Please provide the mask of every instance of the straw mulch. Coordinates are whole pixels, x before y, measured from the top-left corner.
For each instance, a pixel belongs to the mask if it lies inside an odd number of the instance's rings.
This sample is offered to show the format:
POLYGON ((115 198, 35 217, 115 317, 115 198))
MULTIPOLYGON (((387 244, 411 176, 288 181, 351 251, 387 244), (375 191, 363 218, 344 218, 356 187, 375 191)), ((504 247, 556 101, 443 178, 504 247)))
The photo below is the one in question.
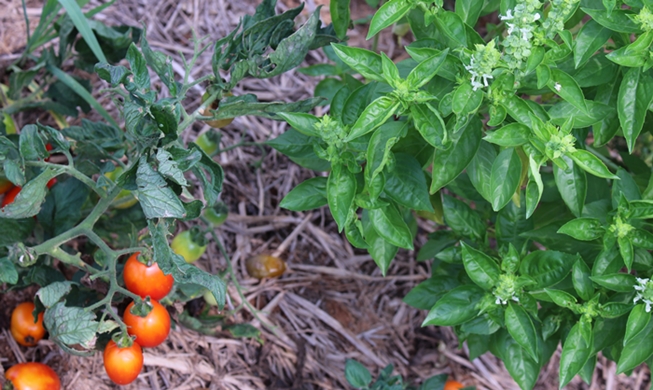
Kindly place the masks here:
MULTIPOLYGON (((201 335, 177 325, 165 345, 146 351, 144 371, 136 382, 123 389, 349 389, 343 375, 345 359, 357 359, 376 373, 390 362, 397 372, 416 384, 433 375, 445 373, 466 384, 494 390, 519 389, 497 359, 488 354, 472 362, 467 359, 466 346, 460 349, 452 331, 447 328, 419 327, 426 314, 403 304, 402 299, 413 286, 430 276, 430 264, 416 262, 414 251, 400 251, 386 277, 382 277, 369 255, 353 249, 338 231, 327 210, 323 209, 310 213, 292 213, 279 208, 278 203, 291 188, 317 173, 300 168, 268 147, 242 146, 221 154, 218 158, 226 173, 223 198, 230 207, 230 217, 217 233, 231 256, 247 300, 261 311, 256 317, 243 309, 229 322, 252 323, 261 329, 263 343, 248 339, 235 339, 217 329, 214 336, 201 335), (275 253, 286 259, 291 270, 278 279, 259 281, 248 278, 244 269, 244 259, 258 253, 275 253)), ((257 2, 216 0, 155 1, 143 0, 131 1, 120 0, 96 18, 110 24, 146 25, 149 45, 174 57, 173 67, 178 74, 182 71, 179 53, 192 54, 192 31, 215 40, 229 32, 244 14, 253 12, 257 2)), ((0 371, 19 361, 41 361, 51 365, 59 374, 66 389, 89 389, 100 390, 116 388, 103 371, 101 353, 87 359, 66 355, 47 339, 31 350, 17 346, 7 331, 0 331, 0 371)), ((309 97, 318 80, 293 71, 270 80, 245 80, 233 93, 256 93, 261 100, 293 101, 309 97)), ((0 78, 4 79, 1 67, 17 57, 25 41, 21 3, 17 0, 0 0, 0 78)), ((282 134, 287 126, 283 123, 252 117, 239 117, 223 131, 222 148, 242 142, 260 143, 282 134)), ((649 375, 646 369, 637 370, 631 377, 615 374, 615 365, 600 357, 592 386, 585 385, 577 377, 566 389, 643 389, 649 375)), ((33 289, 0 296, 0 328, 7 328, 9 313, 15 302, 30 299, 33 289)), ((557 389, 559 352, 543 370, 537 389, 557 389)), ((196 264, 209 271, 221 270, 227 265, 215 245, 210 245, 207 254, 196 264)), ((388 33, 381 38, 379 47, 395 59, 402 54, 397 38, 388 33)), ((210 52, 200 59, 191 76, 197 78, 211 71, 210 52)), ((362 0, 352 1, 354 19, 368 16, 372 11, 362 0)), ((208 126, 198 123, 183 135, 185 141, 193 141, 201 132, 209 131, 208 126)), ((417 248, 426 241, 426 234, 436 226, 421 220, 417 248)), ((322 13, 323 20, 329 20, 328 1, 308 0, 306 14, 322 3, 327 6, 322 13)), ((37 22, 40 4, 27 3, 33 29, 37 22)), ((360 28, 351 32, 351 41, 363 46, 366 31, 360 28)), ((241 302, 234 286, 230 286, 229 307, 238 307, 241 302)), ((310 63, 326 62, 322 51, 313 51, 306 60, 310 63)), ((202 90, 197 87, 188 103, 193 108, 198 105, 202 90)), ((279 1, 278 9, 285 10, 298 4, 293 0, 279 1)), ((111 100, 102 95, 99 100, 111 107, 111 100)))

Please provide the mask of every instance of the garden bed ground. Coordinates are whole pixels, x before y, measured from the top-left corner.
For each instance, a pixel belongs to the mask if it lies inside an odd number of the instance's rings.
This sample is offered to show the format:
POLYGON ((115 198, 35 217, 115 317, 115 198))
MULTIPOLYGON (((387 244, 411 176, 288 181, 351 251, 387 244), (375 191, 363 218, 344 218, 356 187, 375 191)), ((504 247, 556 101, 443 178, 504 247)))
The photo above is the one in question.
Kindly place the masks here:
MULTIPOLYGON (((230 254, 247 299, 262 311, 258 321, 245 309, 229 320, 236 323, 251 322, 262 329, 262 343, 252 339, 235 339, 218 328, 213 336, 202 335, 178 325, 164 345, 146 352, 144 372, 135 383, 124 389, 346 389, 343 372, 346 358, 357 359, 375 372, 390 362, 397 373, 417 383, 432 375, 446 373, 465 384, 493 390, 518 389, 500 362, 488 354, 472 362, 467 359, 466 348, 460 349, 452 331, 448 328, 420 327, 425 314, 402 303, 402 299, 412 287, 430 275, 429 262, 417 263, 413 251, 401 251, 384 279, 368 254, 353 249, 339 234, 327 210, 303 214, 280 209, 278 203, 293 186, 316 174, 297 166, 268 147, 260 148, 249 144, 221 154, 218 159, 226 171, 223 199, 230 207, 230 218, 217 232, 230 254), (288 263, 291 270, 281 277, 260 282, 247 278, 243 260, 254 254, 278 252, 288 263), (261 325, 259 319, 275 327, 273 331, 261 325)), ((256 1, 196 0, 171 1, 119 0, 97 17, 110 24, 146 25, 150 46, 175 57, 174 70, 181 70, 178 53, 192 54, 192 31, 215 40, 229 32, 244 14, 253 12, 256 1)), ((19 347, 8 334, 9 313, 17 302, 31 299, 34 288, 0 295, 0 372, 19 361, 42 361, 52 366, 61 376, 65 389, 116 389, 103 371, 101 353, 89 358, 68 356, 47 340, 30 349, 19 347)), ((248 80, 237 87, 234 94, 255 93, 262 100, 292 101, 308 97, 319 80, 293 71, 270 80, 248 80)), ((0 0, 0 79, 5 79, 1 69, 17 57, 25 40, 21 1, 17 0, 0 0)), ((227 147, 241 142, 260 143, 284 133, 285 124, 253 117, 240 117, 223 131, 222 146, 227 147)), ((591 387, 576 378, 566 389, 644 389, 649 380, 648 369, 639 369, 630 377, 615 374, 615 364, 601 358, 591 387)), ((227 265, 215 245, 210 245, 199 266, 211 271, 222 269, 227 265)), ((537 389, 557 389, 557 359, 553 358, 540 377, 537 389)), ((392 56, 398 39, 387 32, 380 37, 379 48, 392 56)), ((353 1, 353 19, 367 17, 372 11, 362 0, 353 1)), ((210 53, 201 58, 192 76, 196 78, 210 71, 210 53)), ((32 28, 37 24, 41 3, 30 1, 27 6, 32 28)), ((421 221, 417 249, 435 227, 431 222, 421 221)), ((208 126, 197 123, 183 136, 186 141, 194 140, 199 133, 210 130, 208 126)), ((361 26, 352 32, 352 41, 363 45, 365 32, 361 26)), ((314 51, 306 61, 312 63, 327 61, 322 51, 314 51)), ((305 7, 310 11, 321 4, 329 5, 327 0, 310 0, 305 7)), ((235 288, 230 286, 231 307, 240 304, 235 288)), ((188 105, 198 106, 201 92, 198 87, 188 105)), ((18 119, 21 124, 36 120, 35 116, 21 115, 18 119)), ((296 5, 290 0, 279 4, 281 10, 296 5)), ((111 100, 104 95, 99 100, 111 108, 111 100)), ((328 20, 328 10, 323 10, 323 19, 328 20)))

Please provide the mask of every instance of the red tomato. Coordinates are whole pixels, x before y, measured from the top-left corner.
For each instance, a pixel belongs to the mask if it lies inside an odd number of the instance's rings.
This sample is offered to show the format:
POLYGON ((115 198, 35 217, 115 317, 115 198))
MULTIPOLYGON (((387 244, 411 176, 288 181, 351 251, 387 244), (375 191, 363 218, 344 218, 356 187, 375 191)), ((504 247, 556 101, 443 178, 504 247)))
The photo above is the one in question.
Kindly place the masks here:
POLYGON ((9 204, 13 202, 18 194, 22 188, 23 187, 15 186, 10 190, 6 193, 1 203, 0 202, 0 207, 4 207, 9 204))
POLYGON ((61 390, 61 383, 59 378, 52 368, 44 364, 35 362, 17 364, 8 369, 5 374, 5 378, 12 383, 14 390, 61 390))
POLYGON ((171 324, 170 316, 165 308, 158 302, 152 299, 152 309, 146 317, 142 317, 131 314, 130 310, 134 306, 134 302, 130 303, 126 309, 124 314, 123 319, 128 328, 128 333, 133 336, 136 336, 136 341, 143 347, 156 347, 165 341, 169 333, 171 324))
POLYGON ((143 366, 143 356, 141 346, 135 342, 130 347, 120 348, 112 339, 106 346, 103 354, 103 358, 105 370, 110 379, 117 384, 124 385, 131 383, 137 378, 141 371, 143 366))
POLYGON ((53 178, 49 180, 47 184, 46 184, 48 189, 51 189, 53 185, 54 186, 57 182, 57 179, 55 178, 53 178))
POLYGON ((16 306, 12 313, 11 318, 10 332, 16 341, 21 345, 30 347, 35 345, 46 335, 46 330, 43 325, 43 312, 38 314, 38 319, 35 323, 33 313, 35 306, 33 302, 25 302, 16 306))
POLYGON ((464 388, 465 387, 462 383, 452 380, 450 380, 446 382, 443 390, 459 390, 464 388))
POLYGON ((156 263, 149 266, 138 261, 138 252, 131 255, 125 264, 123 274, 126 288, 130 291, 144 298, 149 295, 152 300, 159 300, 166 296, 172 288, 174 281, 172 275, 165 275, 156 263))
MULTIPOLYGON (((48 142, 45 146, 45 147, 48 152, 54 149, 52 145, 49 143, 48 142)), ((44 159, 47 163, 50 159, 50 157, 48 157, 44 159)))

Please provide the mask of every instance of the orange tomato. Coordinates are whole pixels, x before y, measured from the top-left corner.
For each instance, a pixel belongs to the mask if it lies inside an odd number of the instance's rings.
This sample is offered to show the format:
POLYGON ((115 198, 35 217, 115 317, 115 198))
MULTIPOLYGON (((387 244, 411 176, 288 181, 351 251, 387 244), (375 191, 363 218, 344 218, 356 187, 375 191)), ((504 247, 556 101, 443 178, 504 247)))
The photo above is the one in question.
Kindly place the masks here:
POLYGON ((124 385, 131 383, 137 378, 141 371, 143 366, 143 356, 141 346, 135 342, 129 347, 120 348, 112 339, 105 348, 103 355, 103 361, 106 372, 110 379, 117 384, 124 385))
POLYGON ((136 342, 143 347, 156 347, 165 341, 169 333, 171 324, 170 316, 165 308, 158 302, 152 299, 152 309, 147 316, 142 317, 132 314, 130 311, 134 305, 134 301, 129 304, 124 313, 123 319, 128 328, 128 333, 133 336, 136 336, 136 342))
POLYGON ((138 260, 138 252, 131 255, 125 264, 123 274, 126 288, 130 291, 144 298, 149 295, 152 300, 159 300, 166 296, 172 288, 174 281, 172 275, 165 275, 155 262, 149 267, 138 260))
POLYGON ((446 382, 443 390, 459 390, 464 388, 466 386, 461 383, 453 380, 450 380, 446 382))
POLYGON ((5 378, 12 383, 14 390, 61 390, 61 383, 59 378, 52 368, 44 364, 35 362, 17 364, 8 369, 5 374, 5 378))
POLYGON ((38 314, 38 319, 35 323, 33 313, 35 306, 33 302, 25 302, 18 305, 12 312, 11 319, 10 331, 15 340, 21 345, 30 347, 35 345, 46 335, 46 330, 43 324, 43 312, 38 314))

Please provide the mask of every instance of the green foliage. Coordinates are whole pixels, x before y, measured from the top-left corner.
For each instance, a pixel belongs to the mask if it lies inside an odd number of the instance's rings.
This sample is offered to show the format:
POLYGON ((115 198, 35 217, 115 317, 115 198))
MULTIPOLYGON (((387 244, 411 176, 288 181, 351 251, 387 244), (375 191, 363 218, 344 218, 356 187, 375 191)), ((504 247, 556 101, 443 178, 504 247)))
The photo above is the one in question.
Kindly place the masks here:
MULTIPOLYGON (((419 284, 404 301, 428 312, 424 325, 453 326, 461 342, 467 340, 474 357, 488 350, 500 358, 522 389, 531 389, 558 344, 562 344, 560 387, 577 375, 589 382, 599 352, 617 362, 619 372, 629 372, 641 363, 650 364, 653 294, 652 230, 649 219, 653 218, 651 139, 653 12, 651 2, 566 0, 456 1, 454 13, 440 2, 393 0, 383 3, 371 19, 368 38, 393 25, 408 24, 415 38, 405 49, 410 58, 396 64, 383 53, 334 43, 324 51, 334 64, 313 66, 304 73, 327 75, 331 81, 330 111, 322 116, 280 114, 293 128, 270 144, 283 145, 291 135, 301 133, 307 141, 276 148, 309 168, 328 171, 326 191, 303 183, 287 195, 281 205, 296 211, 327 204, 338 226, 355 247, 367 249, 385 275, 398 248, 412 249, 414 234, 409 228, 418 215, 438 223, 416 258, 421 261, 433 259, 433 277, 419 284), (488 35, 480 37, 474 25, 487 14, 498 15, 503 24, 486 29, 488 35), (366 82, 353 87, 348 80, 351 73, 359 73, 366 82), (318 169, 311 161, 325 162, 318 169)), ((347 376, 356 387, 369 388, 370 375, 347 376)), ((351 373, 363 371, 348 362, 351 373)))
MULTIPOLYGON (((139 251, 143 260, 157 264, 164 274, 173 276, 175 288, 165 299, 169 304, 210 294, 221 311, 225 304, 228 278, 237 283, 230 265, 225 273, 214 275, 188 263, 170 248, 169 238, 177 220, 193 221, 208 210, 215 217, 191 229, 194 241, 205 244, 215 225, 225 221, 225 205, 220 201, 224 177, 223 168, 196 143, 183 144, 181 135, 197 120, 214 120, 252 114, 279 119, 278 112, 299 117, 325 99, 313 98, 298 102, 258 102, 255 95, 233 96, 229 90, 246 77, 267 78, 289 71, 302 62, 308 51, 338 40, 332 27, 318 28, 318 10, 303 25, 295 27, 295 19, 303 6, 276 16, 274 0, 265 0, 253 15, 246 16, 229 36, 211 44, 195 38, 192 58, 181 58, 187 76, 202 53, 213 48, 213 72, 191 82, 186 78, 177 80, 170 57, 151 49, 144 31, 125 27, 109 27, 90 19, 102 7, 83 14, 78 3, 65 0, 46 2, 39 25, 29 39, 25 54, 11 68, 8 87, 0 85, 0 114, 3 119, 0 135, 0 175, 5 182, 22 187, 13 201, 0 208, 0 282, 6 290, 38 284, 37 303, 52 341, 69 353, 87 356, 104 346, 103 340, 125 338, 127 327, 112 306, 127 298, 135 301, 140 315, 149 312, 149 297, 143 299, 122 286, 122 257, 139 251), (66 73, 72 57, 77 68, 94 72, 107 83, 123 118, 112 118, 91 95, 89 82, 66 73), (12 114, 32 109, 48 109, 61 130, 40 124, 27 124, 15 135, 12 114), (209 85, 201 107, 189 112, 183 104, 190 90, 199 84, 209 85), (95 109, 106 121, 96 123, 85 119, 71 127, 66 118, 77 116, 79 106, 85 112, 95 109), (55 38, 59 38, 58 52, 52 47, 44 48, 38 58, 33 52, 55 38), (106 293, 88 287, 96 278, 106 284, 106 293), (167 91, 151 84, 150 71, 156 74, 167 91), (71 268, 76 272, 71 281, 64 276, 71 268), (58 15, 62 5, 66 12, 58 15)), ((325 178, 315 178, 296 190, 300 200, 283 204, 301 211, 320 206, 335 197, 342 203, 345 214, 355 193, 356 177, 343 166, 340 182, 352 184, 352 191, 341 191, 325 178)), ((259 331, 250 325, 184 315, 180 319, 199 332, 220 325, 235 337, 259 337, 259 331)), ((302 161, 311 161, 312 155, 302 157, 295 138, 276 143, 275 148, 294 150, 302 161)), ((346 24, 338 21, 338 34, 344 37, 349 20, 348 3, 338 5, 346 24)), ((316 156, 311 167, 329 168, 316 156)), ((385 225, 402 218, 398 210, 385 225)), ((402 242, 412 245, 411 232, 402 242)))

